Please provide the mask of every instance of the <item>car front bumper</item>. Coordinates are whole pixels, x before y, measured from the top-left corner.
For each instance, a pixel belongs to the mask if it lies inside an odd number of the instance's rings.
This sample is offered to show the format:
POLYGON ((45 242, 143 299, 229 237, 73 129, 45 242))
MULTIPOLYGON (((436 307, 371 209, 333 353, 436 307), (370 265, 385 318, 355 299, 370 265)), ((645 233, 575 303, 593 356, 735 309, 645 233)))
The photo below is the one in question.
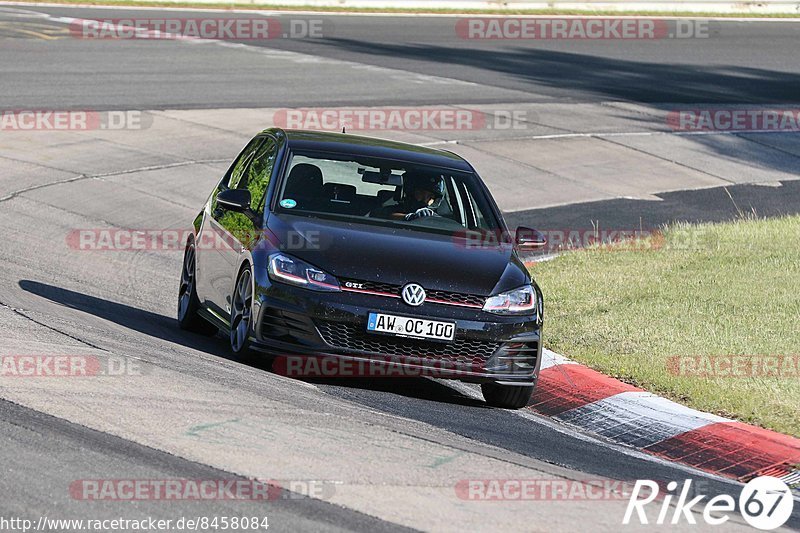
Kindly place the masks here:
POLYGON ((314 357, 332 358, 349 364, 328 365, 329 375, 341 374, 351 376, 361 373, 369 377, 400 375, 422 375, 473 382, 492 382, 510 385, 535 385, 542 358, 541 321, 534 316, 499 316, 478 309, 427 302, 418 307, 407 306, 401 299, 351 292, 318 292, 269 281, 258 275, 254 307, 256 348, 272 354, 296 359, 314 357), (456 322, 455 340, 447 343, 390 336, 366 332, 369 312, 374 312, 456 322), (385 371, 388 366, 395 371, 385 371))

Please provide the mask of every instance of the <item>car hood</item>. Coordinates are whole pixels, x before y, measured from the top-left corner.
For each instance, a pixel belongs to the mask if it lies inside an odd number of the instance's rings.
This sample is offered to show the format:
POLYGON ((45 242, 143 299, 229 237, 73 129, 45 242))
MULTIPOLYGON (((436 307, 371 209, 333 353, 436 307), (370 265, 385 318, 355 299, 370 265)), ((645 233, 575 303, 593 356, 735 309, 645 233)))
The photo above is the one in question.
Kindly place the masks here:
POLYGON ((482 295, 488 295, 520 286, 530 280, 510 244, 477 247, 468 245, 466 240, 453 235, 409 230, 337 220, 273 214, 268 219, 268 229, 283 252, 305 260, 337 277, 402 285, 413 281, 428 289, 482 295))

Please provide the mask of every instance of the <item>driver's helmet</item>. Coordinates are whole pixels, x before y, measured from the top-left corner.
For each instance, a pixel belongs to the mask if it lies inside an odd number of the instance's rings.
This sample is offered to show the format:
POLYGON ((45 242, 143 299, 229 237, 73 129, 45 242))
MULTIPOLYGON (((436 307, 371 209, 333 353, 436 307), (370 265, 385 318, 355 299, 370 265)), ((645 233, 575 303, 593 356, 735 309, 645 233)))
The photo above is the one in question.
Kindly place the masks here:
POLYGON ((430 173, 423 173, 412 171, 408 171, 403 175, 404 193, 406 198, 413 198, 413 195, 416 190, 421 190, 429 192, 433 195, 435 200, 440 200, 444 195, 445 185, 441 175, 430 173))

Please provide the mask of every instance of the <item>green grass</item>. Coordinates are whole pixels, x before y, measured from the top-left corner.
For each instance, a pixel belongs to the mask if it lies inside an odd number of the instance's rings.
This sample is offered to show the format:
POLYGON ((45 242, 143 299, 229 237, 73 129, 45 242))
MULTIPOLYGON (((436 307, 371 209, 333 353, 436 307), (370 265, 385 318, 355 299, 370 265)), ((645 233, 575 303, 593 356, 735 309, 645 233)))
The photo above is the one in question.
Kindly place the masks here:
POLYGON ((795 373, 793 377, 714 377, 678 376, 667 367, 672 356, 781 355, 800 355, 800 216, 762 220, 750 219, 721 224, 681 225, 664 229, 664 246, 654 250, 641 250, 629 245, 598 247, 564 253, 552 261, 534 264, 530 269, 544 292, 546 309, 545 346, 602 372, 690 406, 800 437, 800 377, 795 373))
POLYGON ((705 17, 743 17, 766 18, 800 18, 800 14, 796 13, 775 14, 741 13, 724 13, 683 11, 671 12, 648 10, 627 11, 603 10, 547 9, 458 9, 436 8, 368 8, 278 5, 257 5, 245 2, 216 2, 210 3, 186 1, 177 2, 127 0, 46 0, 46 3, 73 4, 107 6, 177 7, 219 9, 238 9, 280 11, 308 11, 326 13, 399 13, 455 15, 459 14, 516 15, 576 15, 591 16, 595 15, 688 17, 698 18, 705 17))

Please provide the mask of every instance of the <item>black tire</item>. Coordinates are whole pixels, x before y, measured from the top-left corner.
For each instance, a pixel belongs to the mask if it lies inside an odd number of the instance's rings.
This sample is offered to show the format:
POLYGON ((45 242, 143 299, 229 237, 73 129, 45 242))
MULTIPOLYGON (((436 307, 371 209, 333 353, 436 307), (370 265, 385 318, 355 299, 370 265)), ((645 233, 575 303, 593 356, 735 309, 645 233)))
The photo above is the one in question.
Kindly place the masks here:
POLYGON ((218 330, 215 326, 199 316, 200 303, 196 291, 196 250, 191 238, 187 243, 184 255, 178 299, 178 307, 177 320, 181 329, 209 336, 215 335, 218 330))
POLYGON ((482 393, 487 404, 494 407, 510 409, 517 409, 525 407, 529 402, 532 396, 535 386, 534 385, 528 386, 502 385, 494 383, 485 383, 481 385, 482 393))
POLYGON ((231 299, 230 344, 234 354, 244 357, 250 356, 250 338, 253 333, 252 314, 252 301, 253 295, 252 272, 248 265, 240 273, 237 279, 231 299))

